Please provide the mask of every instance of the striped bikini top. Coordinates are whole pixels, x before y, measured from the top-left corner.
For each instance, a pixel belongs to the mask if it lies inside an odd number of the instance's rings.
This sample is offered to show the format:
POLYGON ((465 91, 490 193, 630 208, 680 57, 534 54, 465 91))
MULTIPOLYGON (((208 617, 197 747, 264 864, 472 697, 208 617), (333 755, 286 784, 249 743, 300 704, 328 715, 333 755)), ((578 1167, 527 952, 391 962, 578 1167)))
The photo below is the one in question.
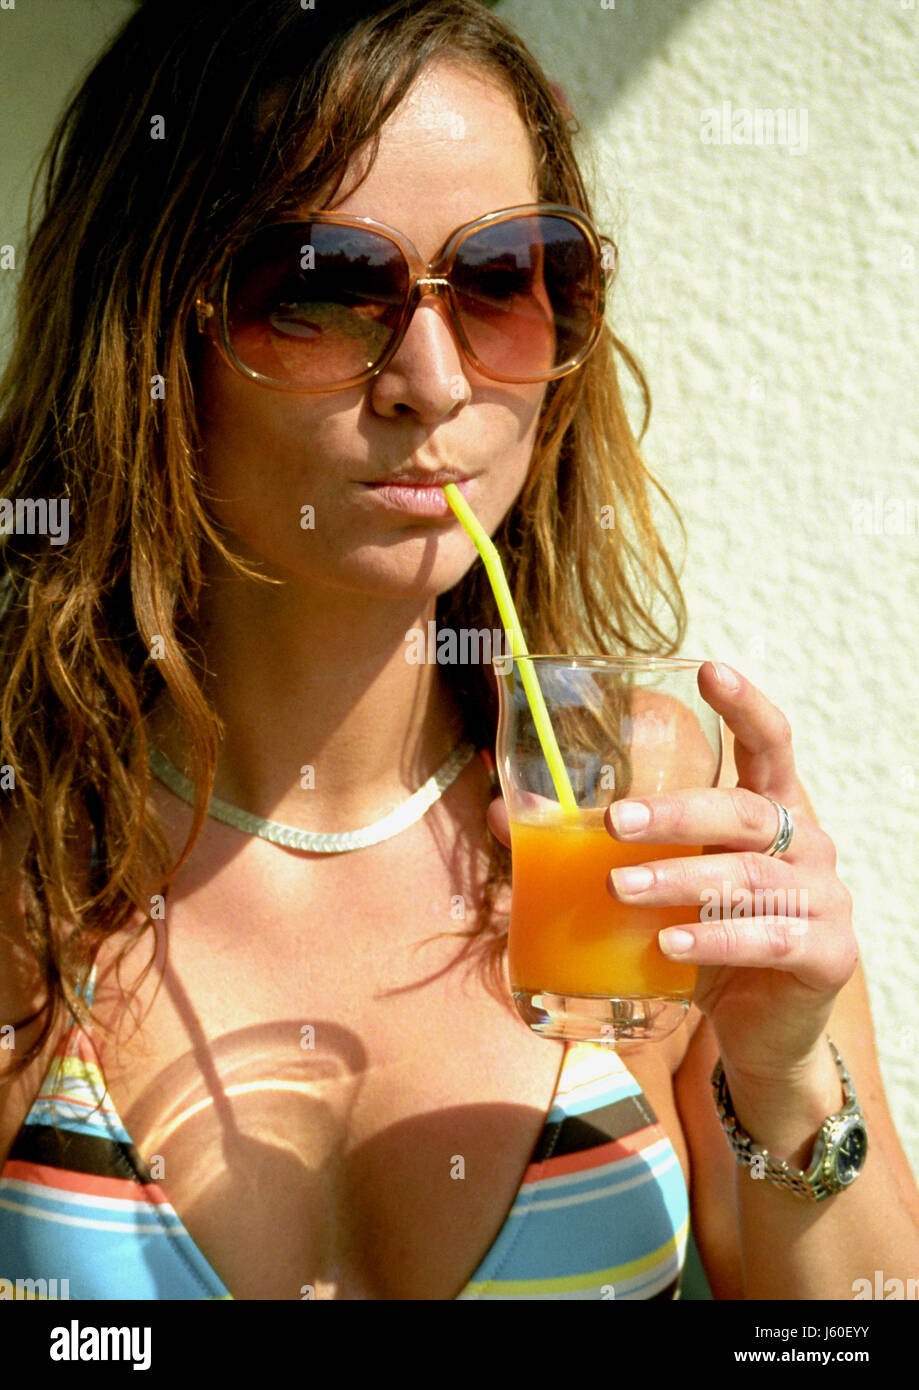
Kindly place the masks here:
MULTIPOLYGON (((514 1201, 500 1232, 458 1297, 462 1299, 642 1299, 678 1297, 689 1224, 687 1192, 677 1156, 638 1085, 618 1055, 601 1044, 567 1044, 550 1110, 514 1201)), ((74 1022, 55 1053, 43 1084, 0 1173, 0 1296, 87 1299, 228 1299, 233 1296, 195 1244, 127 1132, 109 1096, 90 1035, 74 1022)))

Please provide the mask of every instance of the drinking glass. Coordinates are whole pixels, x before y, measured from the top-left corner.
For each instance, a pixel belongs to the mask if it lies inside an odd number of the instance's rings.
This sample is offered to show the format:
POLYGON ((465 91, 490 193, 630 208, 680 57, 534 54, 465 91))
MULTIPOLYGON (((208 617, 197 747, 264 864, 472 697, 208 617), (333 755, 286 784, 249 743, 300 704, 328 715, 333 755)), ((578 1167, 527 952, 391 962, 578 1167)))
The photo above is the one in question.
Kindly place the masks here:
POLYGON ((698 691, 697 675, 701 662, 680 657, 644 659, 601 656, 537 655, 496 660, 500 706, 496 762, 511 827, 512 893, 508 959, 512 991, 519 1014, 533 1030, 547 1037, 608 1042, 654 1040, 666 1037, 679 1025, 691 1003, 698 967, 665 958, 656 937, 663 927, 698 920, 698 906, 627 906, 612 898, 607 886, 609 871, 620 866, 700 854, 702 845, 623 842, 614 839, 604 825, 605 809, 616 800, 716 785, 722 756, 720 718, 698 691), (563 805, 546 760, 520 674, 525 660, 537 678, 574 798, 574 808, 563 805))

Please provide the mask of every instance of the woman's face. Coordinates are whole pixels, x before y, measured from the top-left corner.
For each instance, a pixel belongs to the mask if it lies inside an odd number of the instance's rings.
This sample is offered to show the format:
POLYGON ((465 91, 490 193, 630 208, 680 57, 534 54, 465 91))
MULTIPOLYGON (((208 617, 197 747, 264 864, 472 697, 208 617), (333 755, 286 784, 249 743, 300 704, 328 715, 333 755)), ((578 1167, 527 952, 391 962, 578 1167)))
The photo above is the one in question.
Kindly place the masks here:
MULTIPOLYGON (((494 533, 523 485, 532 451, 546 384, 510 385, 482 377, 462 356, 443 305, 433 294, 422 299, 395 356, 378 375, 358 387, 318 394, 276 391, 249 381, 230 368, 210 343, 204 356, 198 395, 204 445, 203 466, 215 513, 232 534, 231 545, 272 575, 350 591, 427 599, 454 586, 472 563, 470 543, 452 515, 420 516, 399 509, 372 485, 409 470, 454 470, 471 481, 462 489, 488 531, 494 533)), ((334 210, 374 219, 403 232, 429 264, 455 228, 492 211, 539 200, 531 143, 510 96, 492 78, 449 63, 425 70, 382 131, 378 155, 361 186, 350 192, 354 179, 347 180, 334 210)))

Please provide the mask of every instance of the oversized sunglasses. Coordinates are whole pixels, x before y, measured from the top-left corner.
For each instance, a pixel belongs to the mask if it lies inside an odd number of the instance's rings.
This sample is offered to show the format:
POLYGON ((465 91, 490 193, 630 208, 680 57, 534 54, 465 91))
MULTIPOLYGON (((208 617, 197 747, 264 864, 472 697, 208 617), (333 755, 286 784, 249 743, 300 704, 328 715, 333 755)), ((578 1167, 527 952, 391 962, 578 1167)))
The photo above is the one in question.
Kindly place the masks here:
POLYGON ((301 391, 324 391, 355 386, 378 374, 396 354, 421 297, 434 293, 447 308, 460 347, 468 362, 485 376, 509 383, 549 381, 577 369, 596 344, 602 326, 607 273, 615 266, 615 249, 578 210, 554 204, 535 204, 493 212, 456 229, 433 262, 427 266, 411 242, 399 232, 371 219, 321 212, 260 227, 231 258, 211 288, 196 299, 198 330, 209 334, 231 366, 247 378, 270 387, 301 391))

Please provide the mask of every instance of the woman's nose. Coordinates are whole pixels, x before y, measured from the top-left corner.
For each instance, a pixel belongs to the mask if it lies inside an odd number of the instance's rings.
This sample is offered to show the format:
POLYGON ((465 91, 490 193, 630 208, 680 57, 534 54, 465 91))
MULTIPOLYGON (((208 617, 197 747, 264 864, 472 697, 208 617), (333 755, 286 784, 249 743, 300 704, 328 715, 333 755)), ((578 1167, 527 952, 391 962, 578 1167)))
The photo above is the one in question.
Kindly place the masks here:
POLYGON ((433 423, 449 414, 469 399, 470 389, 466 374, 466 365, 445 303, 438 294, 428 293, 418 302, 398 349, 388 364, 371 382, 371 399, 375 410, 382 415, 391 416, 410 410, 426 423, 433 423))

